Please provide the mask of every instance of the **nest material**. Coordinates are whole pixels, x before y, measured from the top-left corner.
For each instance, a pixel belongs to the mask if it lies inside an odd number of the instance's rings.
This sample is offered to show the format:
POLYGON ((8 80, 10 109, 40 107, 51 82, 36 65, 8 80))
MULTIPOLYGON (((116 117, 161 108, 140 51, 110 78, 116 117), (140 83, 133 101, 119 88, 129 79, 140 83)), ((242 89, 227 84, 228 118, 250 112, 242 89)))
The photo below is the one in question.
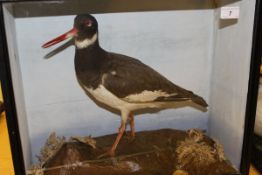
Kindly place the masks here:
POLYGON ((40 165, 34 165, 34 167, 33 165, 28 173, 27 171, 27 174, 34 175, 44 175, 44 171, 40 165))
POLYGON ((222 146, 217 140, 214 140, 210 142, 207 141, 206 137, 201 130, 193 129, 188 131, 187 130, 188 137, 183 141, 179 141, 177 149, 176 147, 177 161, 177 169, 180 170, 186 170, 191 173, 194 172, 198 175, 202 170, 203 172, 216 164, 216 163, 225 161, 226 160, 223 147, 222 146))
POLYGON ((201 130, 197 129, 191 129, 187 131, 187 133, 190 139, 195 140, 193 141, 198 142, 203 141, 204 137, 204 134, 201 130))
POLYGON ((176 150, 177 156, 177 160, 180 168, 184 169, 188 169, 188 167, 196 166, 195 167, 196 169, 200 169, 209 165, 215 162, 214 152, 211 146, 207 145, 205 142, 201 142, 199 143, 194 140, 190 139, 186 139, 186 140, 179 143, 179 145, 176 150))
POLYGON ((214 145, 216 156, 216 158, 220 161, 225 161, 226 159, 224 152, 223 146, 218 142, 219 141, 214 139, 214 143, 215 141, 214 145))
POLYGON ((205 137, 203 132, 197 129, 192 129, 187 131, 188 137, 183 141, 179 141, 177 149, 176 147, 177 159, 177 164, 178 162, 177 168, 183 170, 194 169, 199 170, 197 169, 202 169, 215 162, 216 161, 214 153, 214 149, 204 141, 204 137, 205 137))
POLYGON ((48 162, 51 158, 55 156, 55 155, 61 148, 65 143, 72 142, 78 142, 83 143, 93 148, 94 149, 96 149, 96 142, 91 136, 81 137, 82 136, 71 137, 68 141, 65 137, 61 137, 57 136, 55 132, 54 132, 50 134, 43 148, 41 148, 40 153, 40 155, 35 156, 38 158, 39 162, 39 164, 33 165, 28 172, 28 174, 35 175, 44 175, 44 168, 43 168, 46 162, 48 162))
POLYGON ((71 137, 71 140, 79 142, 86 144, 90 146, 94 149, 96 149, 96 141, 90 136, 85 137, 79 136, 75 137, 77 136, 73 137, 71 137))
POLYGON ((42 165, 48 160, 55 155, 55 154, 61 147, 64 143, 65 141, 65 137, 60 137, 55 135, 57 134, 54 132, 50 134, 43 148, 41 148, 40 155, 37 156, 38 159, 41 165, 42 165))

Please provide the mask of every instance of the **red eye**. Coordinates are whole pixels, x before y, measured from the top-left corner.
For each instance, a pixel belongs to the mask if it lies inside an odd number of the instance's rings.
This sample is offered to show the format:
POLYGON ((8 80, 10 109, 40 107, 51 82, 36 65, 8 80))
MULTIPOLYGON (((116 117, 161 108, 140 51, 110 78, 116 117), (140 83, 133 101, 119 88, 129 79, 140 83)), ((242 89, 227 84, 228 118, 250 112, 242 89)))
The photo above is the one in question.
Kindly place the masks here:
POLYGON ((89 27, 92 26, 92 21, 89 19, 88 19, 84 21, 84 24, 89 27))

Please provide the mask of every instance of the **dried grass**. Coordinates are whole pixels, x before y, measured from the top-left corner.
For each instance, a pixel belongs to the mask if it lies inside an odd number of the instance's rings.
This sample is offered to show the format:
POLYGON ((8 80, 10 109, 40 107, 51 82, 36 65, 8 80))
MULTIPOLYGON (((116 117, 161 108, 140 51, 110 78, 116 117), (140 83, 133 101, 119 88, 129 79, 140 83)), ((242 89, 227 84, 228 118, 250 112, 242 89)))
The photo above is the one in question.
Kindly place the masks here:
POLYGON ((217 141, 219 140, 214 140, 215 144, 214 142, 215 154, 216 152, 216 158, 220 161, 225 161, 226 159, 224 152, 223 146, 217 141))
POLYGON ((96 149, 96 141, 90 136, 85 137, 79 136, 74 136, 76 137, 71 137, 71 140, 83 143, 90 146, 94 149, 96 149))
POLYGON ((41 148, 40 155, 37 156, 38 159, 41 165, 42 165, 48 160, 55 155, 55 154, 61 147, 64 143, 65 141, 65 137, 62 137, 56 136, 56 132, 55 134, 54 132, 50 134, 49 137, 46 142, 43 148, 41 148))
POLYGON ((27 175, 44 175, 44 172, 41 166, 39 165, 33 165, 27 173, 27 175))
POLYGON ((201 130, 197 129, 191 129, 187 131, 187 133, 190 139, 195 140, 193 141, 198 142, 203 141, 204 137, 204 134, 201 130))
POLYGON ((185 141, 180 142, 176 150, 177 156, 178 165, 179 169, 183 169, 185 170, 189 168, 192 169, 201 169, 215 162, 214 152, 211 146, 208 145, 204 142, 197 142, 194 140, 190 138, 189 139, 185 139, 185 141))

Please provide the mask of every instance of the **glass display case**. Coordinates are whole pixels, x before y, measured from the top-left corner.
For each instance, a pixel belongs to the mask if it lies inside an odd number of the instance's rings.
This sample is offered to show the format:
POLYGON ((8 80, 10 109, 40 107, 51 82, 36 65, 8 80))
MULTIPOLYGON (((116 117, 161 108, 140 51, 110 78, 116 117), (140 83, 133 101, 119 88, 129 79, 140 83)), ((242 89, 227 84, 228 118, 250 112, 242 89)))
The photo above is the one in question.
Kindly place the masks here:
POLYGON ((258 95, 257 106, 256 117, 255 121, 254 134, 253 142, 252 153, 251 157, 252 163, 255 167, 261 174, 262 170, 262 152, 261 148, 262 142, 262 56, 261 58, 260 75, 260 79, 258 95))
MULTIPOLYGON (((246 174, 248 170, 251 135, 253 131, 259 78, 259 60, 261 56, 261 0, 203 0, 199 1, 189 0, 116 0, 20 1, 1 1, 1 51, 0 70, 15 169, 16 174, 34 174, 32 166, 40 162, 41 174, 50 174, 45 170, 67 165, 76 169, 86 163, 90 167, 94 161, 106 170, 102 174, 117 169, 115 174, 123 174, 121 167, 129 166, 130 174, 170 174, 178 172, 192 174, 184 161, 179 159, 179 155, 186 154, 181 147, 193 144, 192 149, 188 156, 196 155, 200 156, 198 164, 202 166, 202 156, 211 156, 212 167, 219 167, 212 160, 220 159, 229 164, 236 173, 246 174), (149 155, 151 150, 157 157, 139 158, 139 155, 149 155), (163 161, 161 156, 167 157, 168 163, 162 166, 163 161), (205 145, 205 151, 201 151, 204 141, 213 146, 205 145), (108 166, 104 161, 114 161, 107 170, 108 166), (171 146, 177 147, 175 151, 168 152, 171 146), (48 155, 52 146, 58 148, 48 155), (168 150, 159 156, 162 149, 168 150), (158 167, 158 171, 152 171, 153 167, 158 167), (83 148, 83 144, 87 144, 88 148, 83 148), (76 150, 74 143, 79 143, 76 150), (152 163, 151 167, 144 162, 152 163), (130 128, 131 132, 123 132, 130 128), (157 158, 162 161, 156 163, 157 158)), ((78 174, 84 173, 99 174, 98 169, 92 170, 77 170, 78 174)), ((192 158, 187 165, 198 170, 198 166, 192 164, 198 159, 192 158)), ((73 174, 75 170, 64 170, 58 172, 73 174)))

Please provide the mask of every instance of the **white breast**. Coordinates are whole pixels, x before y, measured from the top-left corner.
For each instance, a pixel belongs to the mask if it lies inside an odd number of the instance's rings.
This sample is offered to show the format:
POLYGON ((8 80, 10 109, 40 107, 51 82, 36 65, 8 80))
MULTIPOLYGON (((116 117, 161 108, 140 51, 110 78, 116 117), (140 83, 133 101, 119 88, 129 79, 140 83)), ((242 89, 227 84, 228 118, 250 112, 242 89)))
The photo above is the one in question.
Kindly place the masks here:
MULTIPOLYGON (((168 94, 165 92, 159 90, 157 91, 148 91, 146 90, 140 93, 136 94, 132 94, 127 96, 123 98, 119 98, 111 92, 104 87, 104 83, 107 77, 107 74, 103 74, 102 79, 102 83, 95 89, 89 88, 80 83, 85 90, 89 92, 89 94, 93 96, 96 100, 115 109, 117 109, 121 111, 132 111, 140 109, 149 108, 165 108, 169 104, 161 102, 155 102, 153 101, 159 97, 167 97, 171 95, 175 95, 175 93, 173 94, 168 94)), ((116 74, 116 72, 114 71, 110 73, 112 74, 116 74)))
POLYGON ((99 85, 99 87, 95 89, 88 88, 84 86, 84 89, 88 91, 94 98, 100 102, 109 106, 116 109, 122 110, 124 108, 128 108, 130 106, 129 103, 126 102, 120 99, 113 94, 104 87, 103 85, 99 85))
POLYGON ((88 88, 84 86, 82 87, 86 90, 98 101, 111 107, 118 110, 123 111, 134 111, 139 109, 150 108, 165 108, 167 104, 166 103, 156 102, 135 103, 135 102, 133 103, 126 101, 120 98, 119 98, 106 89, 103 85, 99 85, 98 88, 94 89, 88 88))

